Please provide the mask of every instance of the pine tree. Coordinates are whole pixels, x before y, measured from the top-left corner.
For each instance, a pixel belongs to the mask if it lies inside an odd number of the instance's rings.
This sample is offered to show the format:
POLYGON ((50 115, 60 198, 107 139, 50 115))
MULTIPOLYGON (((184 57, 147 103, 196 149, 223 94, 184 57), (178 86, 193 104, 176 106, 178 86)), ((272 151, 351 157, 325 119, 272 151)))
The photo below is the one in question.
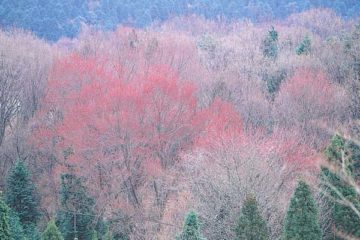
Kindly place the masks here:
POLYGON ((252 196, 248 196, 244 203, 244 204, 241 210, 241 214, 236 227, 235 231, 237 240, 265 240, 269 239, 266 223, 263 219, 258 209, 258 204, 257 206, 256 198, 252 196))
POLYGON ((351 171, 356 181, 360 181, 360 145, 350 140, 351 141, 347 141, 345 147, 349 156, 349 161, 351 165, 351 171))
POLYGON ((28 226, 24 226, 24 232, 26 237, 24 238, 27 240, 39 240, 41 239, 41 235, 40 233, 35 225, 30 225, 28 226))
POLYGON ((87 190, 83 185, 82 180, 74 175, 70 174, 65 174, 61 176, 61 191, 60 195, 61 199, 61 209, 57 215, 57 223, 65 240, 72 240, 76 237, 83 240, 91 240, 93 231, 93 227, 94 213, 93 209, 95 204, 94 200, 88 195, 87 190), (76 233, 74 227, 74 226, 76 227, 76 233))
POLYGON ((107 231, 104 237, 104 240, 112 240, 113 238, 111 232, 109 228, 107 228, 107 231))
POLYGON ((263 55, 266 57, 274 59, 276 59, 278 55, 278 32, 272 27, 267 36, 264 40, 262 46, 263 55))
POLYGON ((333 136, 333 137, 329 145, 325 151, 325 155, 330 163, 336 166, 334 172, 325 167, 321 168, 321 188, 322 192, 329 203, 329 206, 332 211, 332 218, 335 230, 344 234, 356 237, 360 237, 360 219, 351 207, 343 204, 344 200, 349 202, 360 211, 360 201, 355 189, 348 181, 355 181, 357 175, 359 170, 358 167, 360 152, 360 147, 353 142, 345 139, 337 134, 333 136), (341 176, 346 176, 346 180, 341 176))
POLYGON ((335 165, 343 170, 348 174, 355 178, 355 180, 360 180, 360 146, 354 142, 346 139, 337 134, 335 134, 332 139, 329 145, 325 150, 325 155, 330 163, 335 165))
POLYGON ((23 161, 17 161, 17 162, 10 172, 7 181, 6 202, 11 209, 15 211, 15 212, 19 218, 20 222, 24 229, 26 236, 30 239, 38 239, 38 235, 36 227, 37 221, 40 215, 38 208, 39 202, 37 196, 35 187, 31 180, 30 174, 23 161))
POLYGON ((285 71, 281 70, 280 70, 273 73, 265 73, 263 77, 263 80, 265 80, 268 93, 270 94, 272 101, 274 101, 276 94, 279 90, 283 81, 286 79, 287 75, 285 71))
POLYGON ((350 202, 360 211, 360 203, 355 189, 336 174, 331 171, 327 168, 323 167, 321 171, 321 175, 322 185, 321 187, 325 197, 327 198, 330 206, 332 210, 332 218, 336 231, 355 237, 360 237, 360 218, 356 214, 353 209, 346 205, 341 203, 344 199, 350 202))
POLYGON ((182 233, 175 239, 180 240, 204 240, 200 233, 200 226, 198 218, 195 212, 191 211, 190 211, 187 216, 184 224, 182 233))
POLYGON ((63 240, 63 238, 60 232, 55 223, 53 220, 48 223, 47 227, 42 235, 42 240, 63 240))
POLYGON ((309 186, 304 182, 300 181, 292 197, 287 213, 285 220, 284 232, 283 240, 316 240, 322 238, 322 234, 320 226, 318 222, 318 210, 315 202, 312 196, 309 186))
POLYGON ((10 217, 9 224, 10 222, 10 229, 12 237, 17 240, 26 240, 26 235, 22 225, 21 226, 20 220, 18 216, 14 210, 10 209, 9 215, 10 217))
POLYGON ((91 240, 98 240, 97 231, 95 230, 93 230, 92 236, 91 240))
POLYGON ((307 36, 305 36, 305 37, 296 50, 297 55, 308 55, 311 51, 311 41, 309 37, 307 36))
POLYGON ((341 165, 342 159, 342 152, 345 151, 345 139, 340 136, 336 134, 332 137, 330 144, 329 145, 325 150, 325 154, 329 161, 333 163, 336 163, 341 165))
POLYGON ((10 219, 9 214, 9 208, 6 204, 2 199, 0 195, 0 239, 3 240, 12 240, 11 232, 9 224, 10 219))

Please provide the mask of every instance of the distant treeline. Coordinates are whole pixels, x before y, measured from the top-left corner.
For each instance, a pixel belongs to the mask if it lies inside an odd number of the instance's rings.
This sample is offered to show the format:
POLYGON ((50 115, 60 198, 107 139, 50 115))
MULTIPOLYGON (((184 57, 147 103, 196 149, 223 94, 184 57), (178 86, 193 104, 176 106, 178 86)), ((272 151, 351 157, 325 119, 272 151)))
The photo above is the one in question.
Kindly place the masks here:
POLYGON ((248 18, 256 22, 266 21, 278 18, 283 18, 293 13, 300 12, 312 8, 331 8, 344 18, 355 17, 359 16, 360 8, 360 1, 356 0, 336 0, 332 1, 324 0, 212 0, 98 0, 69 0, 65 1, 59 0, 0 0, 0 26, 4 28, 15 27, 31 30, 39 37, 54 41, 62 37, 72 37, 76 36, 80 29, 82 24, 94 25, 102 29, 107 30, 112 29, 119 24, 124 24, 137 27, 144 27, 156 21, 163 21, 175 16, 179 16, 193 14, 199 15, 209 19, 216 19, 221 18, 229 20, 235 20, 248 18))

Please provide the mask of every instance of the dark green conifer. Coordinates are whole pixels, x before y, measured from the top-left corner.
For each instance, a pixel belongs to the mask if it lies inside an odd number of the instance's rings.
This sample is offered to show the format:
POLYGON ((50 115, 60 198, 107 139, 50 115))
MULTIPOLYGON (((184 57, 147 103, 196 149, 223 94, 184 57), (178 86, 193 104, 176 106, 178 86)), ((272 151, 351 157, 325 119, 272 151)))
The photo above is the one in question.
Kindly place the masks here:
POLYGON ((344 200, 349 202, 360 211, 360 202, 357 194, 355 189, 348 183, 342 179, 336 174, 331 171, 327 168, 323 167, 321 171, 321 178, 322 184, 321 188, 326 199, 328 200, 330 208, 332 209, 332 218, 334 226, 335 235, 337 231, 350 236, 360 238, 360 219, 355 212, 349 205, 343 204, 344 200))
POLYGON ((93 230, 92 236, 91 240, 98 240, 98 238, 97 231, 95 230, 93 230))
POLYGON ((354 237, 360 237, 360 219, 354 210, 347 204, 345 202, 350 203, 354 207, 360 211, 360 202, 355 189, 351 184, 351 182, 355 182, 359 171, 358 164, 359 164, 360 148, 357 144, 342 137, 336 134, 333 137, 329 145, 324 152, 330 164, 335 167, 332 171, 324 166, 321 170, 321 190, 324 196, 327 200, 332 211, 332 219, 334 226, 334 235, 337 232, 354 237))
POLYGON ((257 202, 255 196, 248 196, 246 199, 242 208, 240 217, 237 223, 236 231, 236 240, 265 240, 269 239, 266 223, 262 217, 259 211, 257 202))
POLYGON ((2 199, 1 195, 0 198, 0 239, 3 240, 13 240, 12 236, 11 235, 10 225, 9 224, 10 220, 9 213, 10 209, 2 199))
POLYGON ((325 154, 329 161, 333 163, 336 163, 341 164, 342 158, 342 152, 346 151, 345 150, 345 139, 340 136, 337 134, 335 134, 332 138, 330 143, 325 150, 325 154))
POLYGON ((104 240, 113 240, 112 234, 108 226, 106 233, 104 237, 104 240))
POLYGON ((30 240, 35 240, 39 239, 39 235, 37 229, 37 222, 39 218, 40 214, 38 207, 39 205, 38 195, 35 188, 28 170, 23 161, 19 160, 11 170, 8 177, 7 182, 7 189, 5 198, 7 204, 16 214, 18 216, 26 236, 30 240))
POLYGON ((14 210, 10 209, 10 214, 9 212, 10 219, 9 224, 10 222, 10 229, 12 237, 17 240, 26 240, 26 237, 25 232, 22 225, 21 226, 20 220, 18 216, 14 210))
POLYGON ((356 180, 360 180, 360 146, 354 142, 350 140, 348 140, 337 134, 335 134, 331 140, 330 144, 325 150, 325 154, 327 158, 330 163, 335 165, 344 171, 356 180))
POLYGON ((200 230, 200 226, 198 218, 195 212, 194 211, 190 211, 186 217, 182 232, 176 239, 179 240, 204 240, 204 239, 201 235, 200 230))
POLYGON ((72 174, 65 174, 61 176, 61 191, 60 196, 61 208, 57 215, 57 224, 65 240, 72 240, 76 237, 83 240, 91 240, 93 233, 94 227, 94 209, 95 201, 89 195, 86 188, 84 186, 81 179, 72 174))
POLYGON ((312 196, 309 186, 304 182, 300 181, 293 195, 286 215, 283 236, 283 240, 318 240, 322 239, 322 234, 320 226, 318 220, 318 209, 316 205, 315 201, 312 196))
POLYGON ((274 29, 273 25, 270 31, 269 31, 267 36, 264 40, 262 46, 263 55, 266 57, 274 59, 276 59, 278 55, 278 32, 274 29))
POLYGON ((307 36, 305 36, 305 37, 296 50, 297 55, 308 55, 311 51, 311 41, 309 37, 307 36))
POLYGON ((6 202, 10 208, 14 210, 18 216, 22 225, 25 226, 32 225, 36 225, 39 215, 38 206, 39 202, 35 191, 35 187, 32 181, 29 173, 23 161, 18 161, 12 169, 8 177, 7 181, 6 202))
POLYGON ((42 240, 63 240, 63 238, 60 232, 55 223, 53 220, 48 223, 47 227, 42 235, 42 240))

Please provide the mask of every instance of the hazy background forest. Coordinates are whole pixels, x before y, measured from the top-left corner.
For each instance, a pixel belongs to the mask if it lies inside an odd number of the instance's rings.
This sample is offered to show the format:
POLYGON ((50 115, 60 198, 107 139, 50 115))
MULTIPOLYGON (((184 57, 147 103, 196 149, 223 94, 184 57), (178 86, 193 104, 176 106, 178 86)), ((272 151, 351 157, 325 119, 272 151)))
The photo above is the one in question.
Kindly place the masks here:
POLYGON ((297 240, 338 239, 360 240, 360 1, 356 0, 152 0, 0 0, 0 240, 168 240, 172 239, 183 240, 261 240, 271 239, 297 240))

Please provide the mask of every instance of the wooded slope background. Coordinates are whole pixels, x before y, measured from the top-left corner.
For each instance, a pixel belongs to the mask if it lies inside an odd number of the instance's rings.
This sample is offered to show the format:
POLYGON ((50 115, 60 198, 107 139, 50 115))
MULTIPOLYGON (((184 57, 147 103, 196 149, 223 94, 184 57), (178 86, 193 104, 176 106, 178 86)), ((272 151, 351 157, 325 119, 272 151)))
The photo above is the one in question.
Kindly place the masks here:
POLYGON ((355 239, 360 237, 360 31, 359 18, 360 5, 358 1, 79 1, 2 1, 0 5, 0 154, 0 187, 3 193, 0 202, 1 239, 48 239, 52 236, 72 240, 76 236, 80 239, 179 239, 251 239, 254 231, 262 239, 290 239, 298 233, 305 239, 355 239), (299 217, 296 208, 305 207, 299 217))

